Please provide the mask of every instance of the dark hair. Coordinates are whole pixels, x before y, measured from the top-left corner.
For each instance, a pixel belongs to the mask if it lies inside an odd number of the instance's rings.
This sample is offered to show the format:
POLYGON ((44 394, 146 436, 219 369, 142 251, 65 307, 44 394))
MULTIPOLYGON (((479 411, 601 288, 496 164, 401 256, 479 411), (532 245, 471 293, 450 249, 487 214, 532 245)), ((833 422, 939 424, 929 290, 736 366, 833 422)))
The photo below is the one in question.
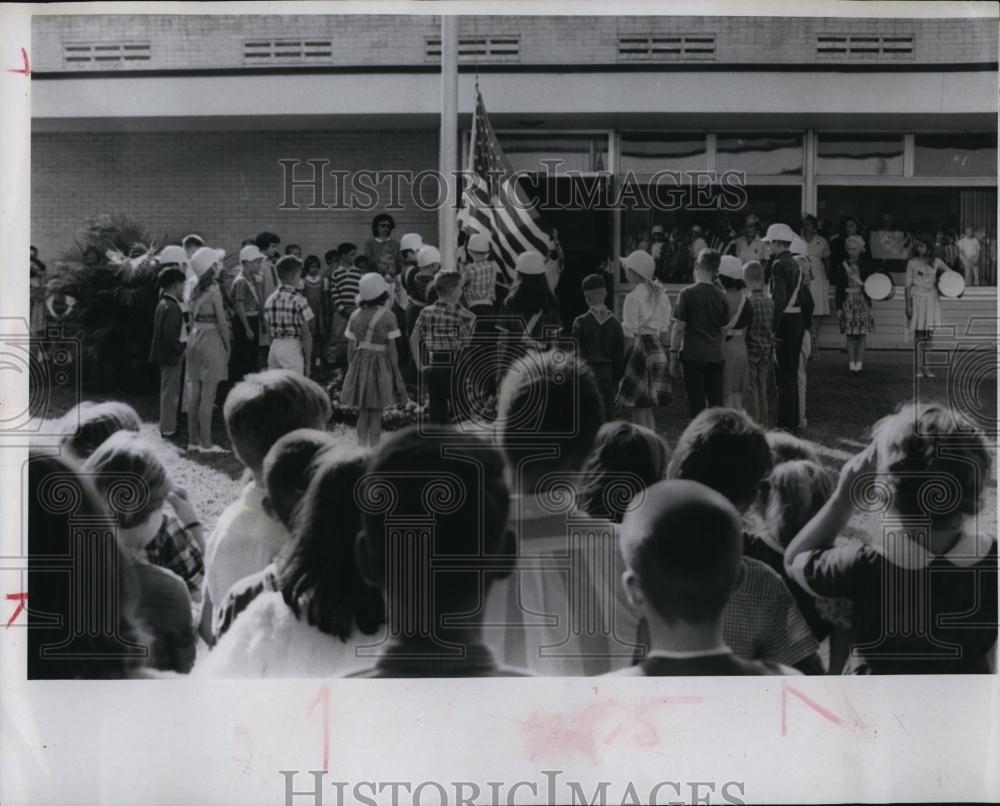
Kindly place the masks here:
POLYGON ((339 256, 344 257, 353 251, 357 252, 357 247, 355 244, 348 242, 344 242, 338 245, 337 249, 339 256))
POLYGON ((370 300, 363 300, 359 302, 359 307, 363 308, 376 307, 380 307, 388 301, 389 297, 388 292, 384 292, 380 295, 370 300))
POLYGON ((93 474, 93 483, 104 499, 109 512, 122 528, 131 528, 142 524, 163 505, 173 486, 166 469, 151 445, 138 433, 120 430, 100 444, 82 466, 85 471, 93 474))
POLYGON ((378 227, 383 222, 388 222, 390 227, 390 231, 394 230, 396 226, 394 219, 389 213, 380 213, 373 218, 372 225, 372 230, 373 236, 378 236, 378 227))
POLYGON ((157 278, 157 288, 161 292, 179 283, 184 283, 186 279, 184 271, 175 265, 171 265, 161 270, 157 278))
POLYGON ((113 434, 123 430, 138 433, 141 427, 141 419, 136 410, 124 402, 110 401, 98 403, 83 401, 68 412, 62 419, 63 434, 61 445, 82 460, 86 459, 105 441, 113 434))
POLYGON ((299 428, 314 428, 327 422, 332 412, 330 400, 324 389, 315 382, 289 370, 276 369, 248 375, 231 390, 225 401, 223 412, 228 434, 238 458, 252 471, 260 470, 266 454, 280 437, 299 428))
POLYGON ((715 622, 719 619, 738 581, 742 554, 742 532, 740 516, 731 503, 718 493, 698 483, 686 481, 667 481, 651 486, 642 505, 626 515, 620 534, 620 548, 626 564, 636 576, 640 590, 663 621, 702 624, 715 622))
POLYGON ((805 460, 796 460, 782 463, 773 469, 768 479, 768 495, 761 501, 760 512, 763 522, 777 545, 785 548, 798 533, 821 508, 830 497, 834 487, 832 475, 819 464, 805 460))
POLYGON ((321 262, 318 256, 313 254, 310 254, 304 259, 303 264, 303 272, 308 273, 309 269, 312 265, 316 265, 317 267, 322 268, 321 262))
POLYGON ((437 271, 432 280, 434 289, 440 297, 461 286, 464 279, 463 275, 458 271, 443 269, 437 271))
POLYGON ((545 274, 530 275, 520 274, 514 283, 504 303, 509 310, 530 316, 540 312, 544 313, 559 310, 559 305, 550 288, 545 274))
POLYGON ((298 618, 305 614, 307 622, 323 632, 346 641, 356 628, 363 634, 372 635, 385 622, 385 608, 381 591, 367 583, 359 570, 355 554, 355 542, 361 527, 361 514, 354 494, 365 473, 367 451, 357 448, 323 451, 317 456, 314 472, 299 509, 294 530, 294 549, 281 574, 280 588, 284 601, 298 618))
POLYGON ((590 516, 609 519, 620 523, 627 511, 638 505, 642 499, 641 493, 647 487, 664 479, 670 456, 669 445, 663 437, 644 427, 623 421, 603 424, 598 433, 593 448, 583 468, 584 475, 578 499, 580 508, 590 516))
POLYGON ((278 439, 266 454, 262 464, 262 478, 271 506, 278 518, 288 529, 292 529, 296 508, 300 503, 315 469, 315 461, 319 453, 335 444, 329 432, 308 428, 302 428, 289 432, 278 439))
POLYGON ((275 269, 278 274, 280 279, 284 281, 301 276, 303 269, 303 262, 298 258, 293 255, 286 255, 279 259, 275 265, 275 269))
POLYGON ((285 255, 287 256, 292 254, 292 250, 297 249, 301 252, 301 246, 297 244, 293 243, 288 243, 285 248, 285 255))
POLYGON ((575 470, 580 468, 593 447, 596 435, 603 422, 603 401, 591 368, 571 354, 558 351, 549 351, 543 353, 531 352, 515 362, 504 378, 499 392, 497 426, 496 431, 500 446, 510 467, 533 477, 521 479, 522 490, 551 468, 565 468, 575 470), (558 455, 543 461, 523 462, 539 453, 540 446, 558 448, 558 455))
POLYGON ((134 676, 149 652, 135 613, 139 593, 132 566, 115 538, 115 526, 93 487, 66 458, 31 452, 27 468, 28 579, 30 606, 27 615, 27 675, 29 679, 116 679, 134 676), (64 562, 70 557, 70 574, 54 572, 47 562, 64 562), (86 529, 74 528, 74 523, 86 523, 86 529), (100 601, 114 595, 114 601, 100 601))
POLYGON ((818 228, 818 221, 815 215, 809 214, 808 213, 803 215, 801 221, 803 226, 809 224, 815 228, 818 228))
POLYGON ((365 255, 357 255, 354 261, 354 266, 358 268, 367 268, 369 263, 368 257, 365 255))
POLYGON ((847 224, 850 220, 854 222, 858 235, 861 235, 861 224, 859 219, 852 215, 846 215, 842 217, 838 227, 838 232, 842 238, 846 238, 847 236, 846 232, 847 224))
POLYGON ((748 507, 756 497, 760 484, 772 468, 772 455, 763 431, 745 412, 722 408, 710 408, 700 413, 686 428, 677 442, 668 470, 668 478, 697 481, 719 492, 740 509, 748 507))
POLYGON ((913 235, 912 239, 915 248, 917 243, 921 243, 927 248, 927 257, 933 257, 933 253, 935 245, 935 237, 926 232, 921 232, 913 235))
POLYGON ((266 252, 269 247, 273 244, 279 244, 281 241, 280 237, 276 234, 268 231, 262 231, 254 238, 254 243, 261 252, 266 252))
POLYGON ((243 239, 241 242, 241 248, 251 244, 252 244, 254 240, 246 238, 248 239, 243 239))
POLYGON ((705 248, 695 257, 698 265, 714 274, 717 274, 721 261, 721 255, 717 250, 710 248, 705 248))
POLYGON ((338 250, 334 249, 328 249, 324 254, 324 261, 328 264, 333 262, 339 258, 339 254, 338 250))
POLYGON ((182 242, 182 245, 185 249, 191 245, 205 246, 205 241, 201 236, 193 234, 185 237, 182 242))
POLYGON ((724 290, 735 290, 745 288, 744 280, 731 278, 720 274, 717 279, 724 290))

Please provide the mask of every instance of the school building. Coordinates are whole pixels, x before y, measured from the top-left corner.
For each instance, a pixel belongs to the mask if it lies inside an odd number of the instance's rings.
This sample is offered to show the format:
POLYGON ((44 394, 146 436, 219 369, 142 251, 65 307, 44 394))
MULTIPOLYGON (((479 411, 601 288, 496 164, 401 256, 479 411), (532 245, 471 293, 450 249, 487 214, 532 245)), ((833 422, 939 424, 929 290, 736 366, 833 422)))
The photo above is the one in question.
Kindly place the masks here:
MULTIPOLYGON (((883 228, 974 231, 983 245, 979 285, 944 306, 946 320, 962 331, 969 321, 996 316, 998 26, 995 6, 975 6, 981 18, 842 18, 467 16, 459 22, 459 127, 470 127, 477 82, 498 137, 515 168, 538 174, 532 186, 547 220, 558 229, 571 276, 581 276, 645 239, 652 226, 737 225, 747 212, 797 226, 802 212, 813 212, 834 228, 845 215, 857 216, 866 232, 883 228), (689 191, 670 204, 649 203, 650 188, 665 171, 679 171, 689 191), (733 196, 717 192, 734 175, 745 192, 733 196)), ((227 252, 265 228, 317 255, 339 242, 368 240, 372 217, 391 202, 385 190, 345 202, 344 186, 329 174, 433 170, 438 164, 440 21, 436 16, 366 15, 245 15, 35 16, 32 39, 31 241, 52 264, 87 219, 100 213, 126 213, 156 232, 178 237, 195 230, 227 252), (318 164, 322 188, 304 186, 318 164)), ((395 235, 415 230, 436 241, 437 214, 414 203, 402 184, 395 235)), ((876 308, 880 331, 869 338, 872 347, 902 347, 902 293, 876 308)), ((840 343, 832 316, 821 333, 821 343, 840 343)))

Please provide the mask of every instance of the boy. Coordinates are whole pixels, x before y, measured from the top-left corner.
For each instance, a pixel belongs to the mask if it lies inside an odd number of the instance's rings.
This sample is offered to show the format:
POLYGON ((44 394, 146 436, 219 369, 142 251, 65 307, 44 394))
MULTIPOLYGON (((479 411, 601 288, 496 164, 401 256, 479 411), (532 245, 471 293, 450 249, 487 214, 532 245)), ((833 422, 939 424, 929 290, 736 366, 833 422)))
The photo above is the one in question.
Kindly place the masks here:
POLYGON ((240 269, 237 273, 230 288, 230 294, 235 314, 232 323, 233 331, 232 354, 230 360, 231 373, 230 378, 235 382, 255 370, 261 329, 260 316, 261 300, 258 295, 261 267, 264 256, 254 244, 248 244, 240 249, 240 269))
POLYGON ((736 656, 724 640, 723 613, 741 574, 741 526, 739 514, 723 496, 696 482, 664 481, 647 488, 642 505, 626 515, 620 534, 620 549, 627 568, 622 578, 628 600, 643 614, 649 627, 649 649, 643 661, 617 674, 655 676, 752 675, 798 674, 792 669, 773 662, 747 660, 736 656))
MULTIPOLYGON (((276 272, 274 263, 280 256, 276 245, 280 243, 280 237, 273 233, 264 230, 255 237, 254 244, 262 255, 261 267, 256 280, 256 287, 258 299, 262 305, 274 292, 280 283, 276 272)), ((257 369, 261 370, 267 367, 271 338, 265 321, 261 323, 258 336, 257 369)))
POLYGON ((351 315, 357 306, 358 285, 364 272, 353 264, 357 255, 357 248, 353 243, 343 242, 336 248, 338 264, 331 274, 332 316, 331 327, 327 347, 328 361, 333 365, 346 365, 347 345, 345 335, 347 324, 351 315))
POLYGON ((205 246, 205 241, 200 235, 192 233, 185 237, 182 242, 182 246, 190 259, 197 250, 205 246))
POLYGON ((302 251, 300 245, 292 243, 286 245, 285 252, 285 256, 294 256, 301 259, 302 255, 302 251))
POLYGON ((291 369, 304 375, 311 366, 312 337, 309 325, 314 315, 305 298, 294 286, 302 274, 302 262, 294 256, 285 256, 278 262, 276 269, 281 285, 264 303, 264 315, 271 340, 268 358, 268 369, 291 369))
POLYGON ((593 371, 603 398, 605 419, 615 419, 615 397, 618 385, 624 372, 625 343, 623 330, 619 321, 606 306, 607 288, 603 277, 598 274, 591 274, 584 278, 581 285, 589 310, 573 321, 572 334, 581 358, 585 360, 593 371))
POLYGON ((159 365, 160 381, 160 410, 159 425, 161 437, 166 439, 176 435, 177 425, 177 415, 180 399, 182 363, 186 347, 183 337, 184 323, 180 300, 184 290, 185 274, 179 267, 167 267, 159 273, 157 284, 161 294, 154 316, 153 335, 148 361, 159 365))
POLYGON ((543 675, 599 675, 627 664, 633 653, 637 619, 622 592, 620 581, 621 562, 612 523, 586 516, 575 507, 575 488, 603 421, 603 403, 591 370, 569 352, 530 353, 515 362, 501 383, 495 434, 507 464, 514 496, 510 523, 515 532, 520 567, 513 578, 495 583, 486 604, 486 640, 505 662, 543 675))
MULTIPOLYGON (((447 427, 428 430, 411 427, 395 434, 378 448, 366 480, 373 485, 390 484, 394 493, 392 510, 370 506, 364 508, 362 531, 357 540, 358 565, 369 582, 384 589, 390 639, 373 668, 350 676, 357 677, 456 677, 523 676, 525 672, 499 665, 481 639, 482 616, 475 615, 494 582, 509 575, 514 554, 513 535, 508 527, 509 495, 504 478, 503 462, 498 452, 483 440, 447 427), (428 513, 428 484, 447 484, 464 505, 428 513), (432 514, 433 522, 426 531, 397 526, 432 514), (448 573, 440 573, 438 560, 448 563, 448 573)), ((367 498, 362 488, 358 496, 367 498)))
POLYGON ((285 546, 289 536, 285 527, 267 513, 263 504, 264 490, 263 462, 269 450, 283 435, 300 428, 324 429, 332 413, 330 401, 325 391, 316 383, 288 370, 271 370, 249 376, 235 386, 226 399, 223 411, 227 429, 234 453, 253 478, 243 489, 239 498, 224 511, 207 543, 205 601, 200 631, 207 642, 213 642, 212 615, 215 611, 212 602, 219 602, 236 582, 265 568, 285 546))
POLYGON ((434 246, 424 244, 416 254, 416 263, 407 270, 403 277, 403 284, 409 299, 410 304, 407 311, 406 329, 412 334, 417 318, 422 309, 434 301, 433 278, 441 267, 441 256, 439 250, 434 246))
POLYGON ((407 268, 416 263, 416 253, 424 246, 422 236, 417 233, 406 233, 400 240, 400 258, 404 275, 407 268))
POLYGON ((464 298, 466 306, 477 316, 490 316, 496 313, 495 305, 496 285, 499 269, 495 262, 489 259, 490 239, 486 234, 478 233, 470 237, 467 244, 471 262, 464 267, 463 273, 466 279, 464 298))
POLYGON ((680 292, 673 313, 673 325, 671 333, 670 368, 672 376, 679 377, 683 365, 683 379, 690 418, 694 418, 707 406, 722 406, 724 360, 723 347, 724 338, 723 329, 729 319, 727 298, 715 282, 722 258, 716 250, 703 248, 698 254, 694 270, 695 283, 680 292))
POLYGON ((462 378, 456 377, 454 372, 460 351, 471 335, 476 316, 459 305, 463 287, 463 277, 458 271, 442 271, 434 275, 433 286, 438 298, 435 302, 420 310, 410 337, 411 352, 417 370, 425 379, 429 400, 428 417, 431 422, 444 423, 448 420, 450 403, 452 417, 461 415, 460 397, 462 378))
POLYGON ((766 428, 768 423, 768 384, 773 346, 772 326, 774 317, 774 304, 764 291, 764 270, 760 261, 752 260, 743 266, 743 278, 749 292, 748 301, 752 310, 752 321, 746 336, 746 342, 749 370, 749 403, 750 413, 754 420, 766 428))
MULTIPOLYGON (((771 661, 792 666, 806 673, 824 674, 817 652, 819 646, 781 576, 761 561, 744 556, 739 581, 723 612, 722 625, 724 642, 741 658, 771 661)), ((756 499, 760 485, 767 477, 772 467, 772 454, 764 433, 745 413, 729 409, 713 408, 703 412, 691 422, 679 438, 667 470, 667 478, 699 482, 726 497, 741 516, 748 511, 756 499)), ((753 537, 745 534, 744 545, 752 545, 753 537)))

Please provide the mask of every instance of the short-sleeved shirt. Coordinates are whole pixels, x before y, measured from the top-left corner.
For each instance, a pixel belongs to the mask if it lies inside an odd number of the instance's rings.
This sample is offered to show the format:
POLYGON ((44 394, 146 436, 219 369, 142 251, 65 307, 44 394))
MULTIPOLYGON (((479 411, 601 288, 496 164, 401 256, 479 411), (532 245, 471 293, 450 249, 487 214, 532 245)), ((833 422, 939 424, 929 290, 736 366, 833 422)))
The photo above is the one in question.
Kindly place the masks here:
POLYGON ((790 577, 815 596, 844 597, 853 601, 854 648, 844 673, 917 674, 944 673, 989 673, 988 651, 996 644, 998 615, 997 598, 998 559, 996 542, 988 535, 965 533, 946 555, 933 555, 902 532, 886 538, 883 547, 857 541, 796 555, 789 568, 790 577))
POLYGON ((466 278, 464 293, 465 299, 470 305, 494 300, 496 292, 496 283, 499 270, 496 264, 488 259, 467 265, 463 272, 466 278))
POLYGON ((172 512, 165 511, 160 528, 155 536, 145 547, 146 557, 151 564, 165 568, 178 575, 186 584, 192 600, 200 601, 204 582, 205 568, 203 552, 193 534, 183 526, 172 512))
POLYGON ((233 281, 230 291, 230 296, 234 307, 238 304, 242 305, 246 316, 250 317, 259 315, 259 309, 260 305, 256 290, 252 281, 246 277, 244 272, 238 273, 233 281))
POLYGON ((764 265, 768 260, 770 256, 770 252, 768 247, 760 238, 755 237, 752 241, 748 242, 745 236, 739 236, 728 244, 726 248, 726 253, 738 257, 744 263, 752 261, 757 261, 764 265))
POLYGON ((375 314, 382 311, 374 326, 370 341, 372 345, 385 345, 389 340, 400 338, 401 334, 396 318, 391 310, 377 308, 369 306, 358 308, 351 316, 344 334, 346 339, 359 343, 365 342, 368 328, 375 314))
POLYGON ((681 357, 685 360, 707 363, 720 363, 724 362, 723 349, 724 336, 723 329, 729 320, 728 303, 724 292, 712 283, 699 282, 681 290, 672 317, 685 325, 681 357))
POLYGON ((773 334, 772 329, 774 309, 773 301, 762 290, 754 290, 748 298, 748 302, 754 313, 746 337, 748 360, 755 364, 764 358, 769 357, 773 344, 773 334))
POLYGON ((426 350, 433 352, 443 352, 459 349, 472 333, 475 320, 475 315, 457 305, 451 305, 438 301, 420 311, 411 338, 424 345, 426 350))
POLYGON ((337 267, 332 274, 332 295, 336 309, 345 316, 349 315, 356 307, 360 280, 363 274, 359 268, 353 267, 337 267))
POLYGON ((282 285, 265 301, 264 310, 265 319, 271 339, 292 338, 300 338, 303 330, 314 317, 312 310, 304 296, 291 286, 282 285))
POLYGON ((672 312, 670 302, 665 290, 657 285, 652 288, 640 285, 628 293, 623 303, 622 327, 625 335, 630 338, 643 335, 658 335, 664 332, 669 332, 672 312))

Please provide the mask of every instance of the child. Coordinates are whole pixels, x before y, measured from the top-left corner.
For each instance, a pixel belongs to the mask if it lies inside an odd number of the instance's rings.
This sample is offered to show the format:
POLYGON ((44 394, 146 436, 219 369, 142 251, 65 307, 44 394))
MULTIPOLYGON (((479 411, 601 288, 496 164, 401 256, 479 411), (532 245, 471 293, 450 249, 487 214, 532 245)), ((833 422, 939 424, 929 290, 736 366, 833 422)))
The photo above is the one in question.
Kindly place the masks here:
POLYGON ((190 267, 197 281, 188 304, 192 326, 186 353, 188 378, 190 382, 188 406, 188 450, 209 453, 227 453, 225 449, 212 443, 212 419, 218 384, 228 378, 228 365, 230 350, 230 330, 216 274, 225 255, 224 251, 201 246, 191 257, 190 267))
MULTIPOLYGON (((698 481, 726 497, 742 516, 750 509, 772 467, 772 455, 763 432, 745 413, 726 409, 715 408, 704 411, 689 424, 678 441, 668 468, 667 478, 698 481)), ((804 672, 820 674, 824 671, 817 653, 818 645, 787 587, 778 574, 761 561, 744 556, 739 581, 723 613, 723 635, 727 644, 740 658, 772 661, 793 666, 804 672)))
MULTIPOLYGON (((817 320, 813 318, 813 325, 804 329, 797 369, 798 411, 798 430, 804 430, 807 426, 806 408, 807 404, 807 370, 808 362, 816 358, 817 352, 815 345, 817 320)), ((802 273, 802 282, 812 288, 814 277, 813 263, 808 256, 809 248, 801 238, 796 238, 790 245, 789 250, 793 258, 802 273)))
POLYGON ((600 674, 626 665, 633 654, 637 620, 620 587, 621 561, 617 551, 613 523, 590 517, 576 508, 576 487, 603 420, 600 393, 590 368, 566 351, 530 352, 515 363, 505 377, 500 390, 495 435, 510 473, 514 504, 510 522, 521 564, 512 579, 496 582, 487 599, 484 634, 488 643, 506 663, 548 675, 600 674))
POLYGON ((148 361, 159 365, 160 381, 160 407, 159 426, 161 438, 175 437, 177 426, 177 415, 180 397, 182 363, 186 347, 183 338, 184 324, 180 301, 185 283, 185 273, 178 267, 168 267, 160 271, 157 282, 161 296, 154 316, 153 335, 148 361))
POLYGON ((798 674, 795 670, 771 661, 748 660, 738 656, 725 642, 724 612, 742 573, 740 516, 731 503, 720 494, 700 484, 688 481, 665 481, 652 486, 642 504, 626 516, 621 532, 620 548, 627 568, 623 581, 628 598, 649 624, 649 649, 643 661, 617 674, 636 676, 771 675, 798 674))
POLYGON ((772 430, 765 433, 765 438, 771 451, 774 467, 789 461, 804 460, 817 464, 821 464, 818 453, 813 449, 813 444, 801 438, 782 430, 772 430))
POLYGON ((434 276, 433 285, 437 300, 420 310, 410 337, 410 345, 416 368, 424 377, 428 398, 428 417, 431 422, 444 423, 449 420, 449 409, 452 417, 460 418, 464 413, 462 390, 463 377, 455 373, 460 352, 473 332, 476 316, 459 305, 463 289, 463 277, 459 272, 441 270, 434 276))
POLYGON ((846 335, 850 375, 860 377, 863 372, 863 362, 866 334, 874 329, 874 321, 870 300, 864 290, 864 282, 871 272, 868 267, 861 264, 860 259, 865 247, 863 239, 857 235, 847 236, 844 244, 846 259, 833 268, 832 279, 835 290, 835 303, 838 314, 840 332, 846 335))
POLYGON ((495 302, 496 286, 499 270, 497 264, 489 258, 490 240, 488 235, 478 233, 471 236, 468 241, 468 250, 472 261, 464 267, 462 272, 465 278, 464 303, 478 317, 490 317, 496 314, 495 302))
POLYGON ((603 276, 595 273, 584 278, 581 287, 588 306, 588 312, 579 316, 573 322, 572 333, 580 356, 593 369, 604 403, 605 419, 614 419, 616 391, 624 373, 625 339, 621 323, 606 306, 607 289, 603 276))
POLYGON ((290 369, 304 375, 311 367, 312 335, 310 331, 310 323, 315 317, 305 297, 295 289, 295 283, 301 277, 303 265, 299 259, 289 255, 279 260, 276 269, 281 285, 264 303, 264 316, 271 339, 268 361, 269 369, 290 369))
POLYGON ((357 248, 353 243, 343 242, 337 248, 338 265, 331 274, 330 290, 332 305, 331 324, 327 350, 328 361, 334 365, 346 365, 347 343, 345 335, 347 324, 357 305, 358 284, 363 273, 360 269, 355 267, 354 262, 357 255, 357 248))
POLYGON ((234 453, 251 475, 251 480, 243 489, 238 500, 224 510, 208 542, 206 557, 206 597, 202 613, 201 634, 209 644, 213 639, 212 617, 214 610, 213 603, 221 602, 230 588, 241 579, 266 567, 284 547, 288 539, 287 529, 264 511, 263 460, 274 443, 283 435, 299 428, 324 429, 332 413, 330 401, 325 391, 316 383, 289 370, 271 370, 249 376, 235 386, 226 399, 223 413, 234 453))
POLYGON ((679 377, 683 365, 683 379, 689 415, 693 419, 707 406, 722 406, 724 357, 723 348, 723 328, 730 319, 726 296, 715 283, 721 259, 717 251, 703 248, 699 253, 694 269, 695 283, 680 292, 674 312, 670 343, 670 372, 675 377, 679 377))
POLYGON ((400 254, 402 270, 403 275, 406 269, 412 265, 416 265, 416 254, 424 245, 421 234, 415 233, 406 233, 400 240, 400 254))
POLYGON ((395 227, 395 221, 389 213, 380 213, 374 217, 371 228, 373 237, 365 245, 364 255, 367 259, 369 267, 373 267, 379 262, 381 255, 387 254, 397 266, 401 266, 400 249, 400 243, 390 237, 395 227))
POLYGON ((482 639, 482 603, 498 580, 508 577, 514 552, 513 537, 507 525, 510 500, 500 454, 483 440, 448 427, 410 428, 393 435, 378 451, 359 492, 361 500, 376 500, 375 487, 391 485, 393 502, 391 512, 381 506, 364 506, 357 556, 364 578, 384 589, 389 638, 373 668, 352 677, 456 677, 523 676, 524 672, 499 664, 482 639), (449 494, 461 497, 462 506, 429 508, 431 485, 447 485, 449 494), (401 517, 406 522, 432 515, 433 548, 427 541, 432 536, 411 528, 399 528, 393 521, 401 517), (440 573, 431 565, 445 556, 454 564, 449 573, 440 573), (372 487, 367 495, 365 481, 372 487))
POLYGON ((917 379, 937 377, 925 366, 925 352, 931 341, 934 329, 941 325, 941 308, 937 284, 940 274, 947 270, 947 266, 938 258, 932 257, 933 242, 930 235, 921 234, 914 237, 914 248, 916 256, 909 260, 906 267, 905 290, 905 307, 908 330, 914 331, 914 350, 917 379))
MULTIPOLYGON (((258 302, 261 306, 277 289, 280 283, 275 267, 275 262, 280 258, 280 253, 277 247, 281 239, 275 234, 264 230, 256 236, 254 243, 262 257, 260 270, 257 275, 255 284, 258 302)), ((261 370, 267 367, 271 338, 265 321, 261 321, 258 337, 257 369, 261 370)))
POLYGON ((424 244, 416 253, 416 263, 407 270, 403 277, 403 283, 409 299, 409 306, 407 310, 406 329, 412 335, 418 317, 422 309, 434 301, 434 291, 433 284, 434 276, 440 268, 441 255, 436 247, 424 244))
POLYGON ((258 294, 259 277, 264 256, 254 244, 248 244, 240 249, 240 267, 230 288, 230 294, 235 314, 234 320, 232 372, 233 380, 237 382, 256 369, 261 324, 260 319, 261 299, 258 294))
POLYGON ((400 336, 397 340, 398 364, 405 381, 407 377, 406 369, 410 363, 410 352, 408 334, 405 329, 406 317, 406 312, 409 306, 409 299, 402 280, 402 268, 393 261, 388 253, 382 253, 379 265, 379 271, 387 283, 388 291, 388 298, 386 305, 396 318, 397 325, 400 330, 400 336))
POLYGON ((301 260, 302 252, 301 245, 290 243, 286 245, 284 253, 285 256, 293 256, 301 260))
POLYGON ((718 280, 727 300, 729 319, 724 329, 723 406, 743 411, 743 396, 748 387, 749 375, 748 351, 746 341, 747 330, 752 326, 753 310, 748 301, 743 280, 743 268, 739 258, 727 255, 721 257, 718 280))
MULTIPOLYGON (((322 345, 325 340, 327 317, 328 282, 321 276, 321 265, 318 256, 309 254, 304 263, 303 286, 301 292, 308 303, 314 317, 309 322, 309 330, 314 344, 322 345)), ((313 352, 313 369, 322 368, 324 361, 323 351, 317 347, 313 352)))
POLYGON ((972 226, 965 226, 962 238, 958 239, 956 243, 961 270, 969 286, 979 286, 979 265, 982 249, 980 242, 976 237, 972 226))
POLYGON ((832 497, 790 543, 784 555, 788 574, 813 596, 844 597, 852 601, 855 644, 844 673, 910 674, 991 673, 989 655, 997 640, 997 549, 995 536, 976 520, 991 473, 991 442, 946 406, 935 403, 906 405, 874 426, 872 444, 844 464, 832 497), (882 519, 882 535, 873 535, 870 541, 833 544, 855 512, 857 501, 873 501, 868 489, 876 480, 882 491, 875 498, 890 501, 882 519), (947 479, 948 493, 941 496, 939 486, 947 479))
POLYGON ((773 323, 774 304, 764 289, 764 270, 761 263, 755 260, 743 265, 743 278, 749 292, 749 304, 753 313, 746 337, 749 381, 748 385, 749 411, 754 420, 765 428, 768 423, 768 391, 773 343, 772 323, 773 323))
POLYGON ((164 505, 173 487, 166 470, 150 446, 138 434, 122 431, 113 435, 97 448, 83 466, 84 471, 92 475, 98 492, 104 497, 118 525, 117 536, 124 552, 133 563, 139 590, 137 615, 151 637, 149 665, 157 669, 187 673, 193 665, 195 657, 195 638, 190 598, 185 583, 175 573, 149 563, 145 548, 155 536, 162 522, 164 505))
POLYGON ((362 277, 359 286, 359 308, 352 314, 346 330, 349 366, 340 394, 340 404, 359 408, 357 431, 359 444, 374 446, 380 441, 382 410, 388 406, 405 404, 409 398, 399 369, 395 340, 401 336, 395 316, 386 306, 388 299, 388 286, 381 274, 369 273, 362 277))

